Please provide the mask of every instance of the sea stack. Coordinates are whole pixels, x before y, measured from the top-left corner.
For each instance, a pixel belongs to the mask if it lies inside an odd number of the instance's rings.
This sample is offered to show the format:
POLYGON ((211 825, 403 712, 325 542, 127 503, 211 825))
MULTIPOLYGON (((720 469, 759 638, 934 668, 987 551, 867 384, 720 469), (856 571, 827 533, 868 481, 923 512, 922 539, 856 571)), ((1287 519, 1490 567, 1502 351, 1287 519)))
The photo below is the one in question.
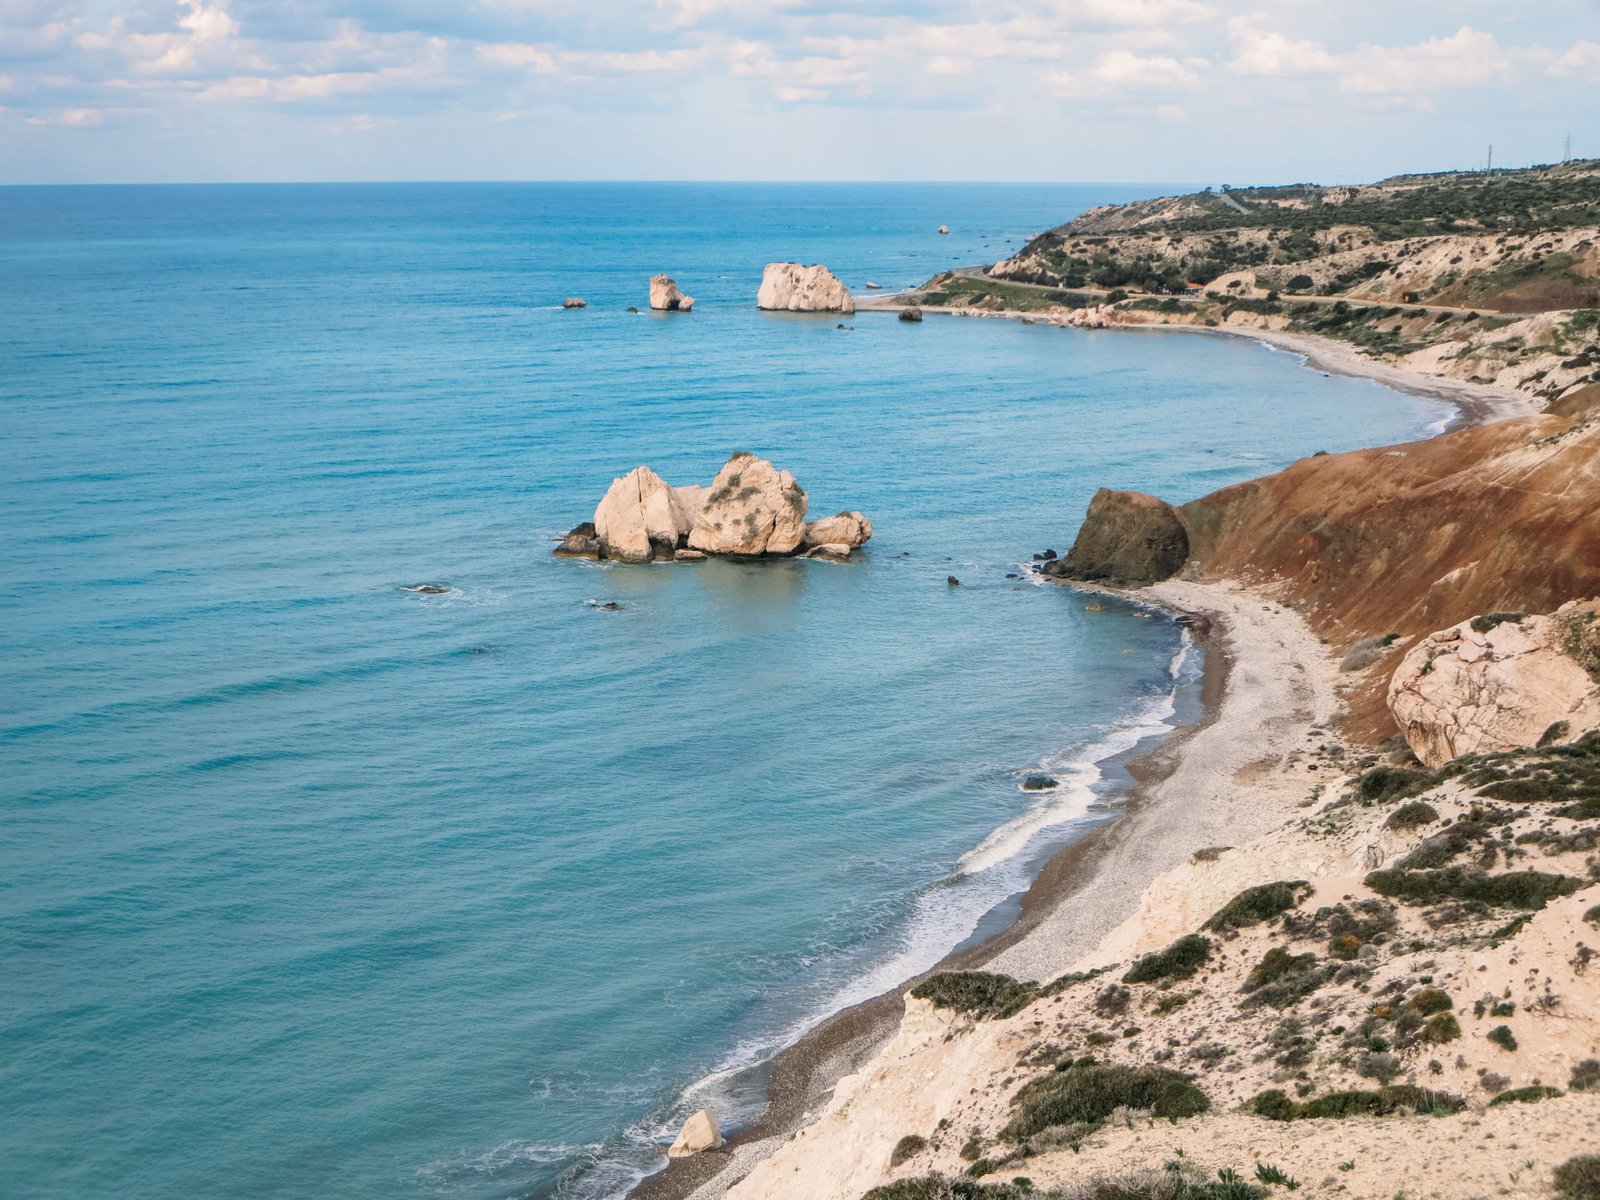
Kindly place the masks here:
POLYGON ((577 297, 569 297, 564 300, 562 305, 563 309, 582 309, 588 307, 585 299, 577 297))
POLYGON ((911 305, 903 308, 899 311, 898 319, 903 322, 920 322, 924 319, 922 310, 919 306, 911 305))
POLYGON ((855 303, 851 294, 845 286, 826 266, 819 264, 808 266, 793 262, 774 262, 766 265, 757 300, 757 308, 768 311, 855 313, 855 303))
POLYGON ((692 310, 695 299, 680 292, 674 280, 665 274, 658 274, 651 278, 649 288, 649 301, 651 310, 688 312, 692 310))

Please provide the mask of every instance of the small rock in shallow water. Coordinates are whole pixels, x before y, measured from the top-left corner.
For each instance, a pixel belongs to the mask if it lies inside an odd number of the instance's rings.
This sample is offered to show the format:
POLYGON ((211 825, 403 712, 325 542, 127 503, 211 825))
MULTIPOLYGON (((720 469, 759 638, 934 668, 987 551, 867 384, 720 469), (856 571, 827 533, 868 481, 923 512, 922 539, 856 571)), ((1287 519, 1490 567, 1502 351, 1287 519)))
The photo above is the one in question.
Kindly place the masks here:
POLYGON ((668 1151, 669 1158, 684 1157, 723 1146, 723 1139, 717 1119, 710 1109, 702 1109, 688 1118, 668 1151))
POLYGON ((1023 791, 1039 791, 1048 790, 1059 786, 1059 780, 1046 774, 1030 774, 1023 780, 1021 787, 1023 791))
POLYGON ((568 297, 563 301, 562 308, 569 310, 587 308, 587 301, 578 297, 568 297))
POLYGON ((423 595, 439 595, 446 594, 451 590, 448 586, 429 583, 412 585, 404 585, 402 590, 423 595))
POLYGON ((622 606, 616 602, 612 601, 602 601, 592 598, 584 602, 590 607, 602 611, 612 612, 621 611, 622 606))
POLYGON ((921 322, 923 319, 923 313, 921 307, 912 305, 901 309, 898 315, 898 319, 903 322, 921 322))
POLYGON ((947 586, 954 587, 960 586, 960 580, 952 575, 947 577, 947 586))

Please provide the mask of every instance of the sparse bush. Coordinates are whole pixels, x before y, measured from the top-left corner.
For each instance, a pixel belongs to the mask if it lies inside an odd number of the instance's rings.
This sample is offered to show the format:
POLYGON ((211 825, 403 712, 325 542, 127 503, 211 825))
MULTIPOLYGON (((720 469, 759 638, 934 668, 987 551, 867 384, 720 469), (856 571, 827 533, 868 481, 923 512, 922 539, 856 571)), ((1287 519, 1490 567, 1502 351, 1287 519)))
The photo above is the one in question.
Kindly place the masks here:
POLYGON ((1395 1085, 1372 1091, 1351 1090, 1332 1093, 1303 1102, 1294 1101, 1280 1090, 1270 1090, 1259 1094, 1247 1103, 1246 1108, 1262 1117, 1282 1121, 1304 1119, 1339 1118, 1361 1115, 1386 1116, 1403 1109, 1410 1109, 1424 1115, 1446 1115, 1458 1112, 1466 1107, 1465 1100, 1452 1094, 1408 1085, 1395 1085))
POLYGON ((1329 940, 1329 956, 1342 961, 1350 961, 1356 958, 1362 944, 1360 938, 1352 934, 1341 934, 1329 940))
POLYGON ((1480 634, 1487 634, 1503 623, 1519 623, 1526 618, 1527 613, 1519 611, 1496 611, 1472 618, 1469 628, 1480 634))
POLYGON ((1097 993, 1093 1003, 1096 1013, 1107 1018, 1118 1016, 1126 1012, 1131 1002, 1131 992, 1127 988, 1111 982, 1097 993))
POLYGON ((1365 879, 1367 886, 1380 894, 1415 903, 1431 904, 1451 900, 1473 900, 1498 907, 1534 910, 1542 909, 1549 900, 1571 894, 1585 886, 1585 881, 1573 877, 1534 871, 1514 872, 1496 875, 1468 871, 1460 867, 1449 867, 1438 870, 1389 869, 1372 872, 1365 879))
POLYGON ((1209 959, 1212 951, 1212 941, 1198 934, 1190 934, 1180 938, 1165 949, 1139 958, 1123 978, 1124 983, 1152 983, 1164 980, 1178 980, 1192 978, 1209 959))
POLYGON ((1367 1053, 1360 1056, 1356 1065, 1356 1073, 1362 1077, 1376 1079, 1382 1084, 1388 1084, 1402 1073, 1403 1065, 1396 1055, 1385 1052, 1367 1053))
POLYGON ((1572 1091, 1587 1091, 1600 1090, 1600 1059, 1591 1058, 1578 1063, 1572 1070, 1568 1086, 1572 1091))
POLYGON ((1357 782, 1357 792, 1362 801, 1373 802, 1401 799, 1425 790, 1434 783, 1433 777, 1425 772, 1409 768, 1380 765, 1364 773, 1357 782))
POLYGON ((1397 634, 1392 633, 1364 639, 1351 646, 1342 659, 1339 666, 1340 672, 1346 672, 1364 669, 1379 661, 1398 638, 1397 634))
POLYGON ((1559 1097, 1562 1093, 1557 1089, 1545 1086, 1529 1086, 1502 1092, 1490 1101, 1490 1107, 1511 1103, 1526 1103, 1537 1102, 1550 1098, 1559 1097))
POLYGON ((1441 1012, 1429 1018, 1420 1033, 1420 1039, 1430 1044, 1442 1044, 1459 1039, 1462 1031, 1458 1019, 1450 1012, 1441 1012))
POLYGON ((1248 888, 1237 895, 1204 923, 1203 928, 1213 932, 1224 932, 1231 929, 1249 927, 1278 916, 1299 904, 1310 889, 1305 880, 1275 882, 1248 888))
POLYGON ((1150 1111, 1156 1117, 1178 1118, 1196 1115, 1210 1109, 1210 1100, 1192 1081, 1190 1076, 1166 1068, 1088 1065, 1066 1067, 1032 1082, 1020 1091, 1013 1102, 1018 1110, 1001 1134, 1007 1140, 1017 1142, 1050 1126, 1101 1122, 1119 1107, 1150 1111))
POLYGON ((1421 990, 1408 1001, 1408 1007, 1419 1015, 1426 1016, 1447 1012, 1453 1009, 1453 1002, 1448 993, 1438 988, 1429 987, 1421 990))
POLYGON ((1385 823, 1387 828, 1395 830, 1404 830, 1434 823, 1439 820, 1440 814, 1433 806, 1423 801, 1412 801, 1402 805, 1392 813, 1385 823))
POLYGON ((1554 1182, 1558 1196, 1563 1200, 1600 1200, 1600 1154, 1585 1154, 1569 1159, 1554 1170, 1554 1182))
POLYGON ((901 1138, 895 1145, 891 1153, 889 1164, 891 1168, 898 1167, 927 1148, 928 1144, 927 1139, 920 1135, 910 1134, 901 1138))
POLYGON ((1486 1036, 1488 1040, 1508 1052, 1513 1052, 1517 1050, 1519 1044, 1512 1030, 1507 1025, 1500 1025, 1491 1030, 1486 1036))
POLYGON ((1256 1169, 1256 1178, 1262 1183, 1275 1186, 1282 1186, 1292 1191, 1298 1189, 1301 1185, 1299 1181, 1288 1175, 1275 1165, 1258 1163, 1256 1169))
POLYGON ((1583 915, 1583 920, 1588 923, 1600 926, 1600 903, 1585 911, 1583 915))
POLYGON ((1329 977, 1330 969, 1318 965, 1317 955, 1311 953, 1292 955, 1284 948, 1276 947, 1267 951, 1260 962, 1252 969, 1241 989, 1251 996, 1245 1003, 1252 1007, 1263 1004, 1282 1009, 1292 1006, 1321 987, 1329 977))
POLYGON ((983 972, 941 972, 931 976, 912 990, 912 997, 928 1000, 937 1007, 949 1008, 978 1020, 1007 1018, 1016 1014, 1039 996, 1036 985, 1022 982, 1008 976, 983 972))

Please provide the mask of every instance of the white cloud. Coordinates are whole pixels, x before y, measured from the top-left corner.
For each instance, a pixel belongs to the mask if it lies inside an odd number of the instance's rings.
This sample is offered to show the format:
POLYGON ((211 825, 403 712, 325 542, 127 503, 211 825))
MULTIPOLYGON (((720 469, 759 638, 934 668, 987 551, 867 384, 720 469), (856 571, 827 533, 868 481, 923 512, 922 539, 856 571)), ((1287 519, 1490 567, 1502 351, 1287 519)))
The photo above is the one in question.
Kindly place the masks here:
POLYGON ((550 47, 515 43, 478 45, 475 49, 475 55, 482 62, 499 67, 525 70, 535 74, 554 74, 558 69, 555 57, 550 47))
POLYGON ((1436 37, 1412 46, 1390 47, 1366 45, 1340 59, 1339 86, 1347 92, 1370 95, 1418 95, 1441 89, 1472 87, 1507 82, 1513 73, 1510 58, 1492 34, 1465 26, 1449 37, 1436 37))
POLYGON ((1600 42, 1583 41, 1575 43, 1562 54, 1549 63, 1546 73, 1559 76, 1576 76, 1592 83, 1600 81, 1600 42))
POLYGON ((1338 69, 1339 59, 1320 45, 1311 41, 1294 39, 1277 32, 1257 28, 1248 18, 1234 17, 1228 22, 1228 34, 1235 46, 1235 57, 1227 63, 1227 68, 1242 75, 1264 77, 1286 77, 1330 73, 1338 69))
POLYGON ((1100 55, 1088 70, 1080 73, 1071 73, 1052 70, 1045 73, 1045 85, 1054 95, 1065 98, 1097 98, 1112 97, 1136 91, 1194 90, 1206 86, 1201 72, 1210 65, 1203 59, 1191 58, 1182 61, 1168 56, 1143 56, 1127 50, 1115 50, 1100 55))
POLYGON ((1218 10, 1197 0, 1055 0, 1051 6, 1057 15, 1073 26, 1098 26, 1114 28, 1167 28, 1171 26, 1200 24, 1216 19, 1218 10))

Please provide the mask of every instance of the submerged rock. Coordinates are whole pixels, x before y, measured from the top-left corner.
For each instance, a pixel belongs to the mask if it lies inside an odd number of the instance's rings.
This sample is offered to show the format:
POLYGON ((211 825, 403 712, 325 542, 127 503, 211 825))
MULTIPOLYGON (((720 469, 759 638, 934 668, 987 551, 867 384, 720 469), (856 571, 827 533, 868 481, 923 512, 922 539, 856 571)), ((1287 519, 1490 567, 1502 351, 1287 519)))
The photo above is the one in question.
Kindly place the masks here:
POLYGON ((848 289, 827 267, 819 264, 809 266, 791 262, 775 262, 766 264, 757 299, 757 308, 768 311, 826 312, 855 313, 855 303, 848 289))
POLYGON ((1163 500, 1142 493, 1101 488, 1093 497, 1078 536, 1065 558, 1044 563, 1043 572, 1052 577, 1138 588, 1171 577, 1181 569, 1189 556, 1188 536, 1174 508, 1163 500))
POLYGON ((848 559, 853 552, 853 547, 843 543, 825 543, 812 546, 805 552, 805 557, 812 558, 819 558, 840 561, 848 559))
POLYGON ((423 595, 440 595, 447 594, 452 590, 449 586, 430 583, 403 585, 402 590, 423 595))
POLYGON ((569 297, 564 300, 562 305, 563 309, 582 309, 587 307, 587 301, 578 297, 569 297))
POLYGON ((1492 612, 1427 636, 1405 655, 1389 684, 1387 703, 1413 752, 1426 766, 1437 767, 1463 754, 1496 752, 1573 739, 1600 725, 1600 685, 1590 673, 1600 661, 1600 601, 1566 604, 1552 616, 1492 612))
POLYGON ((724 1142, 716 1117, 710 1109, 702 1109, 688 1118, 668 1151, 669 1158, 687 1157, 708 1150, 720 1148, 724 1142))
POLYGON ((865 285, 866 288, 870 290, 881 290, 881 285, 873 281, 868 280, 865 285))
POLYGON ((924 319, 922 310, 919 306, 911 305, 902 308, 898 315, 898 319, 903 322, 920 322, 924 319))
POLYGON ((947 586, 952 587, 956 587, 960 586, 960 580, 956 577, 952 575, 947 576, 947 586))
POLYGON ((676 311, 687 312, 693 309, 694 299, 680 292, 674 280, 664 273, 651 277, 649 288, 649 302, 651 309, 658 311, 676 311))

